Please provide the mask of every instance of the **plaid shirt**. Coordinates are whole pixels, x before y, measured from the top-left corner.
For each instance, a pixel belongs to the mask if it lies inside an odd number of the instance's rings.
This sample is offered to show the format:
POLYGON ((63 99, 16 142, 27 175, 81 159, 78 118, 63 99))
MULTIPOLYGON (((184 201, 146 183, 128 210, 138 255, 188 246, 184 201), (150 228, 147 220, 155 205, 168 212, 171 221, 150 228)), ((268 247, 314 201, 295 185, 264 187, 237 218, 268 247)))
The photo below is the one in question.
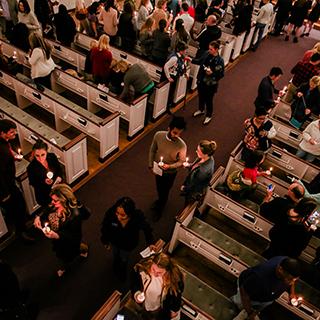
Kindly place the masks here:
POLYGON ((298 87, 303 84, 308 82, 313 76, 318 75, 319 75, 319 67, 318 65, 314 65, 309 62, 304 63, 300 61, 296 65, 290 72, 294 75, 292 79, 292 84, 298 87))

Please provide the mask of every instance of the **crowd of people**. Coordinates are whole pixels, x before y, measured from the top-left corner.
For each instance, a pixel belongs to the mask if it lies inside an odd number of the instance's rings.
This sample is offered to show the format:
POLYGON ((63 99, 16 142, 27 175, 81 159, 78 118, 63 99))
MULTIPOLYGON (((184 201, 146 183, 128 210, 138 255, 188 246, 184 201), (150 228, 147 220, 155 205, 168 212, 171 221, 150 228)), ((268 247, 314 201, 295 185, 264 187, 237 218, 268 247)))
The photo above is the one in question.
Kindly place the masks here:
MULTIPOLYGON (((149 0, 142 0, 138 9, 132 1, 126 1, 121 9, 112 0, 96 2, 87 8, 83 0, 77 0, 75 15, 80 31, 100 40, 93 41, 86 63, 86 71, 98 85, 106 86, 115 81, 117 69, 122 71, 123 77, 116 80, 118 84, 124 82, 123 88, 119 90, 120 97, 131 101, 141 93, 149 93, 154 83, 141 64, 130 65, 113 61, 110 44, 116 45, 128 52, 135 51, 138 44, 141 54, 164 67, 163 77, 172 83, 170 96, 178 76, 185 75, 188 59, 186 51, 191 39, 198 42, 198 50, 194 62, 200 65, 197 81, 198 87, 199 110, 194 112, 193 117, 204 116, 203 124, 209 124, 213 115, 213 98, 218 88, 218 82, 224 75, 224 62, 219 54, 221 30, 217 25, 227 5, 227 1, 212 1, 209 7, 201 0, 195 8, 188 2, 166 4, 165 0, 159 0, 155 8, 149 0), (203 28, 195 35, 193 31, 194 21, 205 22, 203 28)), ((30 183, 34 189, 36 201, 42 207, 32 223, 39 234, 28 231, 26 205, 21 191, 16 185, 15 161, 19 161, 13 141, 17 133, 17 125, 9 120, 3 118, 0 122, 0 203, 8 222, 14 224, 17 235, 25 241, 31 242, 40 234, 52 241, 52 248, 59 262, 58 277, 62 277, 72 266, 74 259, 87 259, 90 247, 83 241, 82 225, 91 215, 90 210, 76 198, 71 187, 65 183, 63 171, 56 155, 48 150, 48 145, 39 139, 33 146, 27 171, 30 183)), ((310 194, 302 181, 296 181, 290 185, 286 196, 273 198, 273 189, 268 189, 260 207, 260 214, 275 223, 270 232, 270 244, 263 254, 268 261, 241 273, 238 283, 238 292, 232 299, 241 311, 236 319, 255 319, 260 311, 275 300, 285 290, 290 291, 290 298, 294 296, 294 284, 301 274, 297 259, 308 244, 314 232, 307 220, 320 204, 318 195, 310 194)), ((200 140, 197 146, 195 160, 190 164, 187 157, 187 146, 181 137, 186 126, 184 117, 173 117, 166 131, 156 132, 149 150, 148 166, 155 176, 157 198, 152 206, 154 223, 161 219, 178 171, 184 167, 188 171, 180 193, 185 199, 185 205, 202 202, 215 169, 214 154, 218 145, 216 141, 200 140)), ((5 9, 6 14, 0 17, 1 34, 13 40, 12 35, 25 25, 28 43, 21 42, 30 49, 29 60, 31 67, 31 76, 40 91, 50 86, 50 75, 55 66, 51 56, 51 50, 41 34, 55 37, 64 45, 71 46, 76 30, 76 24, 64 5, 59 5, 58 14, 53 13, 54 2, 38 1, 33 14, 26 0, 19 0, 16 11, 9 0, 5 9)), ((276 95, 281 92, 274 85, 284 72, 280 67, 273 67, 257 87, 254 116, 245 120, 242 157, 245 169, 230 173, 226 181, 226 189, 234 199, 238 200, 254 192, 260 176, 271 176, 268 172, 260 169, 276 135, 276 131, 268 115, 276 105, 276 95)), ((134 268, 133 296, 144 319, 179 319, 184 282, 183 273, 174 260, 166 253, 157 253, 138 262, 134 268)), ((310 117, 320 115, 320 43, 304 55, 291 71, 293 77, 283 98, 291 107, 292 113, 290 123, 299 128, 311 120, 303 131, 303 138, 295 155, 312 163, 320 154, 320 122, 310 117)), ((106 212, 101 225, 101 240, 106 249, 113 252, 113 272, 122 280, 126 279, 128 272, 128 262, 133 251, 139 244, 139 231, 144 231, 146 246, 154 250, 154 238, 152 229, 143 212, 137 208, 133 199, 125 196, 116 201, 106 212)), ((311 8, 309 1, 299 0, 293 5, 279 1, 275 7, 277 12, 274 36, 284 31, 286 41, 294 33, 294 42, 298 41, 302 18, 308 18, 308 22, 301 36, 308 36, 313 24, 320 16, 319 1, 315 1, 311 8)), ((250 30, 253 7, 250 1, 239 1, 234 8, 234 34, 250 30)), ((258 34, 258 40, 252 48, 254 52, 258 47, 265 28, 271 17, 274 7, 268 0, 264 0, 254 29, 258 34)), ((1 276, 5 274, 10 276, 16 296, 4 305, 1 310, 10 310, 23 300, 17 280, 9 266, 0 261, 1 276)))

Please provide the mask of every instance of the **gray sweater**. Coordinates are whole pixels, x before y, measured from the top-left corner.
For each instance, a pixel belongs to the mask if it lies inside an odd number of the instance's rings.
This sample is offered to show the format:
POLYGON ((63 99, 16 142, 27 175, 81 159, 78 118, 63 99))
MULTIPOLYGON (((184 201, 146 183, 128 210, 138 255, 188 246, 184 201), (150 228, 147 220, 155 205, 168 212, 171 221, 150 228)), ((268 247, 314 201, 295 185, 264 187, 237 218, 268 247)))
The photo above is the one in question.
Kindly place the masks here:
POLYGON ((174 140, 170 140, 167 136, 168 132, 166 131, 159 131, 155 133, 150 149, 149 154, 149 168, 153 168, 153 161, 159 162, 161 157, 163 157, 163 162, 170 165, 170 169, 166 170, 166 172, 175 172, 178 167, 182 166, 183 162, 185 161, 186 157, 187 148, 185 142, 179 137, 174 140))

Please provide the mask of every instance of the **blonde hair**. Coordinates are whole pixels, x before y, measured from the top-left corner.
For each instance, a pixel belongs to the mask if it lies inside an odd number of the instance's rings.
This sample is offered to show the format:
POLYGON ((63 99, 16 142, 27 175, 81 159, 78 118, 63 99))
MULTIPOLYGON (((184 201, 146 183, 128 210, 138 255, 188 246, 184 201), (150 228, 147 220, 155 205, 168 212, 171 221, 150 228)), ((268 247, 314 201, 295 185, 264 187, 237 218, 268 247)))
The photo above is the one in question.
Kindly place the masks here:
POLYGON ((208 156, 212 156, 217 148, 217 143, 214 141, 205 140, 201 140, 199 143, 199 146, 202 153, 208 155, 208 156))
POLYGON ((90 43, 90 49, 91 49, 98 46, 98 41, 96 40, 92 40, 90 43))
POLYGON ((150 270, 152 265, 155 264, 159 267, 166 270, 163 280, 164 288, 164 294, 168 293, 172 294, 176 296, 181 292, 181 285, 183 282, 184 278, 183 274, 175 261, 167 254, 162 252, 142 260, 135 265, 134 269, 136 272, 143 271, 150 276, 150 270))
POLYGON ((62 221, 64 221, 71 216, 72 210, 72 209, 77 207, 78 202, 71 188, 71 187, 66 184, 56 184, 52 189, 49 196, 56 195, 62 205, 64 209, 62 213, 62 221))
POLYGON ((154 25, 155 21, 152 17, 148 17, 144 24, 142 26, 140 30, 140 32, 144 31, 145 30, 152 30, 152 29, 154 25))
POLYGON ((315 86, 319 86, 320 84, 320 76, 314 76, 310 79, 310 83, 311 81, 315 86))
POLYGON ((159 0, 157 3, 156 7, 159 9, 161 9, 166 2, 167 4, 167 0, 159 0))
POLYGON ((109 36, 105 34, 101 35, 98 42, 98 46, 99 50, 107 50, 105 49, 109 50, 109 36))
POLYGON ((320 42, 317 42, 312 49, 313 51, 319 53, 320 55, 320 42))

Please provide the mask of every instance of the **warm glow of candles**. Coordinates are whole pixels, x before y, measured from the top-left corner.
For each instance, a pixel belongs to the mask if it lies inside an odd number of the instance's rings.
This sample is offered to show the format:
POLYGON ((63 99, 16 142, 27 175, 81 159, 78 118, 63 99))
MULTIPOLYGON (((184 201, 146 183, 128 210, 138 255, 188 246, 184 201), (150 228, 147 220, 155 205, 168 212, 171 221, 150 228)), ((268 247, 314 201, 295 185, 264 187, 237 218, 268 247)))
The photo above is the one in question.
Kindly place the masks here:
POLYGON ((136 296, 137 301, 140 303, 144 302, 145 298, 145 296, 144 292, 138 292, 136 296))
POLYGON ((158 164, 159 166, 163 166, 164 164, 163 160, 163 156, 160 156, 160 160, 158 164))
POLYGON ((47 233, 51 231, 50 226, 49 228, 49 224, 50 223, 46 222, 44 228, 43 227, 43 232, 47 233))
POLYGON ((48 179, 52 179, 54 175, 53 172, 49 171, 48 171, 46 175, 48 179))
POLYGON ((189 165, 189 159, 187 156, 185 162, 183 162, 183 166, 185 167, 189 167, 190 163, 189 165))

